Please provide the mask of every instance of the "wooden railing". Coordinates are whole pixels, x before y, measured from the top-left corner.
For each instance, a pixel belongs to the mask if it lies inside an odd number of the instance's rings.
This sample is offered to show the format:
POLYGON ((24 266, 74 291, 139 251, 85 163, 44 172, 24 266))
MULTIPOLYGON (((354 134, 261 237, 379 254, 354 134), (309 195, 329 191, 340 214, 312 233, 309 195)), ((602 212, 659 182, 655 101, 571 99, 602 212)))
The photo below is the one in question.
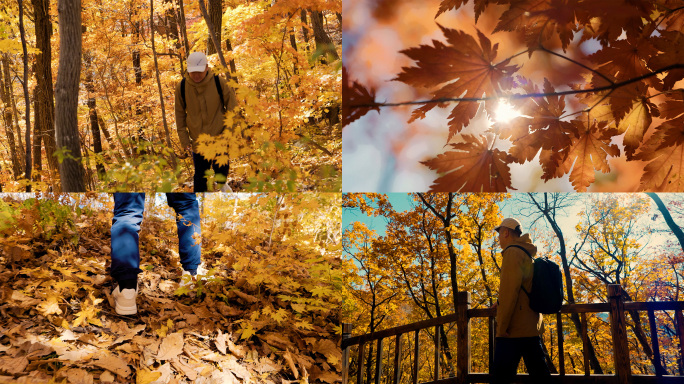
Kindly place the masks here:
MULTIPOLYGON (((674 311, 677 325, 676 330, 679 341, 679 359, 684 355, 684 302, 625 302, 621 285, 608 285, 608 303, 599 303, 564 305, 559 313, 555 315, 557 320, 558 373, 551 376, 546 382, 551 383, 607 383, 626 384, 671 383, 684 384, 684 376, 664 375, 654 311, 674 311), (633 374, 630 366, 627 327, 625 311, 647 311, 649 322, 652 357, 655 366, 653 375, 633 374), (590 369, 588 349, 589 340, 586 313, 609 313, 614 365, 614 374, 591 374, 590 369), (566 374, 564 356, 564 335, 561 314, 579 313, 581 321, 584 367, 584 374, 566 374)), ((403 373, 401 369, 402 353, 402 343, 404 336, 413 333, 413 357, 411 373, 411 383, 418 384, 420 345, 419 331, 434 328, 434 374, 428 383, 490 383, 492 378, 490 373, 471 373, 471 318, 488 318, 489 328, 489 366, 491 372, 495 330, 494 317, 497 311, 491 308, 479 309, 471 309, 470 292, 458 292, 456 313, 363 335, 351 336, 351 324, 343 324, 342 348, 343 384, 349 384, 350 355, 351 347, 358 345, 356 372, 356 384, 363 384, 371 380, 364 381, 365 348, 375 342, 376 350, 374 384, 380 384, 383 370, 383 341, 394 337, 394 359, 391 380, 385 382, 399 384, 403 373), (441 326, 455 322, 457 332, 456 345, 456 373, 454 377, 440 378, 441 326)), ((527 374, 518 374, 516 380, 524 383, 533 382, 527 374)))

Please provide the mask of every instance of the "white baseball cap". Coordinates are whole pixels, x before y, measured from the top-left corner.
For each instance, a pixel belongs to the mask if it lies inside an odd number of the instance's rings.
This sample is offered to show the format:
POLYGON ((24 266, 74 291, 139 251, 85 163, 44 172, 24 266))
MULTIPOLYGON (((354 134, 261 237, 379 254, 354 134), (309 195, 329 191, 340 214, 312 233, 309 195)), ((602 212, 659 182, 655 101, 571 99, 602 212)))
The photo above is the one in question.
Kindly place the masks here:
POLYGON ((208 63, 207 58, 205 54, 201 52, 193 52, 188 56, 187 61, 187 72, 203 72, 206 68, 208 63))
POLYGON ((522 225, 520 223, 517 219, 513 218, 505 218, 501 223, 500 225, 494 228, 494 230, 498 232, 501 227, 505 227, 514 230, 522 225))

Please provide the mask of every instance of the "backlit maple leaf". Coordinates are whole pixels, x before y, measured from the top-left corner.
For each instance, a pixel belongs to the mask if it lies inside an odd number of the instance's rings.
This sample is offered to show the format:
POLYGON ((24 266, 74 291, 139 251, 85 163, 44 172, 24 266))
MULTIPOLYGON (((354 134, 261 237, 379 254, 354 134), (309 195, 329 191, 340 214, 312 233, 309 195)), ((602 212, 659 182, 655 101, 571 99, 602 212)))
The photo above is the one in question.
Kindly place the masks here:
MULTIPOLYGON (((404 67, 395 80, 401 81, 415 87, 431 88, 444 84, 441 88, 432 93, 433 99, 452 98, 480 98, 484 96, 495 96, 512 85, 510 78, 518 67, 514 65, 508 65, 510 58, 495 64, 498 44, 492 46, 490 40, 478 30, 478 41, 466 32, 440 27, 447 40, 447 44, 433 39, 433 46, 424 45, 400 51, 417 62, 415 67, 404 67)), ((477 112, 479 103, 461 101, 453 108, 449 117, 449 139, 467 125, 477 112)), ((409 122, 426 116, 424 115, 437 105, 430 103, 414 111, 409 122)), ((491 115, 492 103, 485 102, 485 107, 491 115)))
POLYGON ((572 39, 573 34, 577 29, 575 12, 577 7, 578 0, 515 0, 510 2, 510 8, 503 13, 494 31, 513 31, 517 30, 524 31, 528 48, 533 49, 558 35, 564 52, 572 39))
POLYGON ((588 186, 595 181, 595 170, 606 173, 611 170, 607 161, 607 156, 619 156, 620 151, 617 145, 610 144, 611 138, 616 133, 616 129, 606 129, 606 122, 594 121, 589 128, 586 119, 572 120, 579 133, 576 137, 573 137, 571 146, 561 166, 565 173, 572 167, 570 175, 570 180, 576 191, 581 192, 586 191, 588 186))
MULTIPOLYGON (((571 137, 576 134, 576 128, 569 122, 561 120, 565 109, 565 96, 550 95, 542 98, 540 97, 515 100, 521 115, 508 123, 496 123, 500 131, 500 137, 511 140, 513 144, 509 152, 516 162, 521 163, 533 160, 540 149, 556 153, 571 143, 571 137)), ((556 91, 549 81, 545 78, 544 89, 544 94, 551 94, 556 91)), ((521 88, 527 93, 538 93, 538 88, 530 83, 521 88)), ((542 154, 541 158, 551 162, 554 157, 547 154, 542 154)))
MULTIPOLYGON (((653 57, 649 60, 648 65, 654 70, 668 67, 672 65, 680 64, 684 63, 684 33, 677 31, 662 31, 661 36, 652 38, 653 44, 661 53, 653 57)), ((663 86, 665 90, 669 90, 673 88, 675 83, 684 78, 684 68, 669 70, 663 81, 663 86)))
POLYGON ((454 150, 439 155, 435 158, 422 162, 431 169, 435 170, 440 173, 447 173, 435 181, 430 190, 432 192, 440 191, 463 192, 504 192, 508 189, 512 189, 509 164, 514 159, 505 152, 495 149, 490 149, 491 143, 486 136, 479 138, 473 135, 462 135, 465 142, 450 144, 454 150))
POLYGON ((655 2, 648 0, 601 0, 599 1, 590 0, 578 2, 576 12, 580 15, 590 15, 585 19, 585 27, 582 40, 587 40, 591 38, 596 38, 603 43, 614 42, 621 36, 624 30, 628 35, 633 34, 638 34, 642 29, 644 24, 641 19, 648 19, 654 10, 655 2), (591 22, 588 21, 590 16, 591 22))
POLYGON ((645 166, 640 186, 640 190, 653 190, 657 189, 662 192, 678 192, 684 190, 684 180, 681 176, 684 171, 684 133, 682 129, 684 125, 684 97, 680 94, 674 94, 671 99, 664 103, 660 113, 668 120, 656 128, 655 132, 643 146, 636 158, 640 160, 651 161, 645 166))
POLYGON ((346 126, 372 110, 380 111, 378 106, 369 106, 375 103, 375 93, 374 89, 368 90, 355 81, 350 85, 346 67, 343 67, 342 85, 343 99, 343 126, 346 126))

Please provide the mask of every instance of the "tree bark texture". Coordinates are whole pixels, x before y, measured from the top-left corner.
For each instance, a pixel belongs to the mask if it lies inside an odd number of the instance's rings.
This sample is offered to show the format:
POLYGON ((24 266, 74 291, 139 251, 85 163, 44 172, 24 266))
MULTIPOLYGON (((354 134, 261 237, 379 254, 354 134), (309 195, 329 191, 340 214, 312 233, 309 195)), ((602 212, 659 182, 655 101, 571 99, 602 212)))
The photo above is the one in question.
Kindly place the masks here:
MULTIPOLYGON (((222 0, 208 0, 209 11, 209 15, 212 23, 214 27, 214 31, 215 35, 217 41, 221 42, 222 28, 222 16, 223 12, 222 5, 222 0)), ((218 52, 215 47, 212 43, 212 37, 207 35, 207 54, 210 55, 218 52)))
POLYGON ((15 140, 15 135, 13 117, 11 105, 12 103, 9 70, 9 56, 6 52, 2 58, 2 66, 0 66, 0 97, 6 107, 3 110, 3 120, 5 124, 5 128, 6 134, 10 148, 10 152, 12 165, 12 171, 16 180, 20 177, 22 170, 22 164, 17 151, 15 140))
POLYGON ((50 20, 49 9, 49 0, 32 0, 34 9, 35 19, 36 46, 41 52, 36 55, 36 75, 37 89, 35 93, 37 107, 40 111, 40 118, 36 117, 35 121, 36 127, 36 132, 40 132, 42 141, 45 149, 49 170, 56 173, 58 169, 58 163, 57 159, 54 155, 56 148, 54 126, 54 101, 53 80, 51 66, 52 57, 51 48, 52 24, 50 20))
MULTIPOLYGON (((31 131, 30 108, 30 101, 28 87, 28 58, 27 45, 23 20, 23 0, 18 0, 19 10, 19 24, 23 53, 23 83, 22 81, 25 103, 25 119, 26 123, 25 130, 26 154, 25 159, 25 177, 27 180, 31 179, 32 162, 31 155, 31 144, 30 135, 31 131)), ((32 187, 28 184, 26 188, 26 192, 30 192, 32 187)))
POLYGON ((328 64, 326 55, 330 55, 334 61, 339 60, 339 56, 331 39, 325 31, 323 24, 323 15, 322 11, 314 11, 310 11, 317 51, 323 54, 321 61, 328 64))
POLYGON ((305 9, 302 9, 301 12, 300 16, 302 24, 302 32, 305 45, 305 49, 308 51, 310 47, 309 46, 309 38, 307 25, 308 25, 307 17, 307 13, 305 9))
MULTIPOLYGON (((42 160, 41 141, 42 135, 40 122, 43 118, 45 112, 38 99, 38 95, 39 91, 37 86, 33 88, 34 112, 34 119, 33 150, 33 167, 36 171, 33 177, 33 181, 40 181, 41 179, 40 171, 42 170, 42 160)), ((34 66, 34 74, 35 72, 35 64, 34 66)))
POLYGON ((91 63, 92 59, 88 56, 85 60, 85 66, 86 74, 85 85, 88 95, 89 120, 90 120, 91 133, 93 138, 93 151, 96 155, 96 168, 98 177, 102 178, 105 173, 105 169, 104 165, 98 157, 97 155, 101 154, 103 150, 99 127, 99 119, 97 111, 97 104, 94 95, 93 75, 91 63))
POLYGON ((82 33, 81 28, 81 0, 58 0, 58 8, 60 43, 60 52, 55 97, 55 129, 57 146, 68 151, 69 156, 59 166, 62 190, 64 192, 85 192, 84 170, 81 164, 81 153, 78 129, 77 107, 81 64, 82 33))
POLYGON ((183 37, 183 41, 185 49, 185 53, 184 57, 188 57, 190 48, 188 38, 187 39, 186 19, 184 9, 183 0, 178 0, 179 10, 179 17, 180 31, 183 37))

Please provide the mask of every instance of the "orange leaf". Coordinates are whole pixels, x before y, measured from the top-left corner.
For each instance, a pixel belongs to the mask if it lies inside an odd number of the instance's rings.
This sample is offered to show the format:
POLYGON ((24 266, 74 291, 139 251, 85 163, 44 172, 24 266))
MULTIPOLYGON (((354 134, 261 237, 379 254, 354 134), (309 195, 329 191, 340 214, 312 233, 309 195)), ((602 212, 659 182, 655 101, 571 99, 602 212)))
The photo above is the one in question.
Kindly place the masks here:
POLYGON ((452 144, 454 151, 447 152, 422 163, 437 172, 446 174, 436 180, 429 191, 476 192, 504 192, 508 189, 512 189, 510 175, 509 163, 513 160, 511 156, 504 152, 497 149, 490 149, 490 143, 487 137, 479 138, 473 135, 462 135, 465 142, 452 144))
POLYGON ((350 85, 346 67, 343 66, 342 84, 343 104, 343 126, 346 126, 364 115, 370 111, 375 110, 379 111, 379 107, 358 107, 364 105, 370 105, 375 103, 375 93, 374 89, 368 90, 355 81, 350 85))
MULTIPOLYGON (((476 99, 500 94, 503 89, 508 89, 512 84, 510 77, 519 67, 509 64, 510 58, 496 64, 498 44, 492 46, 490 40, 478 30, 478 41, 466 32, 440 27, 447 40, 447 44, 433 39, 433 46, 424 45, 400 51, 416 61, 416 67, 404 67, 396 79, 415 87, 435 87, 445 83, 445 85, 432 93, 433 100, 445 98, 463 98, 476 99)), ((479 103, 471 101, 461 101, 453 109, 449 117, 449 139, 467 125, 477 112, 479 103)), ((430 103, 415 110, 409 122, 422 117, 438 104, 430 103)), ((485 106, 491 114, 491 103, 485 103, 485 106)))
POLYGON ((610 145, 611 137, 616 133, 616 129, 606 129, 606 122, 594 122, 590 128, 586 127, 586 119, 572 121, 581 133, 573 138, 571 147, 563 164, 566 170, 572 166, 572 171, 570 175, 570 180, 576 191, 580 192, 584 192, 590 184, 594 182, 595 178, 594 171, 598 170, 605 173, 611 171, 607 160, 607 156, 619 156, 619 148, 615 145, 610 145))

